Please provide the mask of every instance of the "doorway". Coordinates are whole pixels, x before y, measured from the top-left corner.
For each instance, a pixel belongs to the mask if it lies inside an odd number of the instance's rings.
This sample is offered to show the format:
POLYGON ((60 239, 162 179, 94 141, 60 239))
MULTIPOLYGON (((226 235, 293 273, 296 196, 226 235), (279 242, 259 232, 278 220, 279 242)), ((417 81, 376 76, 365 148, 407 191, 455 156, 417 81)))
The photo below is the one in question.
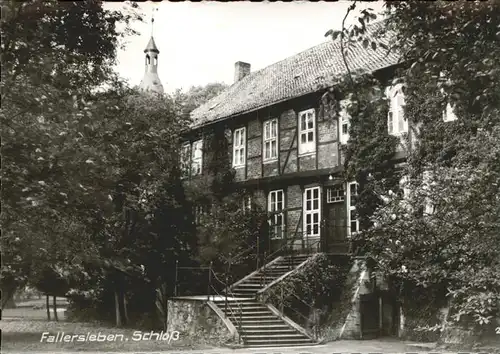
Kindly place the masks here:
POLYGON ((323 241, 322 239, 323 249, 328 253, 347 253, 349 250, 347 239, 347 212, 344 187, 343 183, 331 186, 327 186, 324 188, 325 198, 323 218, 323 241))

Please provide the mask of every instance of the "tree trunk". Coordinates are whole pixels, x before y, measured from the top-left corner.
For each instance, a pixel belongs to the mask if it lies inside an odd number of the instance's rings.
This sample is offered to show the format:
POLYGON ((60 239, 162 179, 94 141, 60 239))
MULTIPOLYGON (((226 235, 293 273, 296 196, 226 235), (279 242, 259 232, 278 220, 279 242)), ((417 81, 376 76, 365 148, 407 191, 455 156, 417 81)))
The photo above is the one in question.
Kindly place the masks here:
POLYGON ((121 327, 122 326, 122 322, 121 318, 120 309, 119 295, 117 290, 115 289, 114 295, 115 299, 115 307, 116 321, 116 325, 117 327, 121 327))
POLYGON ((15 292, 17 288, 16 286, 2 286, 1 293, 1 308, 2 310, 6 308, 10 304, 13 302, 13 297, 15 292))
POLYGON ((46 294, 46 309, 48 321, 52 320, 51 319, 50 312, 50 305, 49 296, 50 295, 46 294))
POLYGON ((127 305, 127 300, 126 295, 127 294, 123 293, 123 301, 124 315, 125 323, 128 324, 129 322, 128 312, 127 305))
POLYGON ((54 294, 53 299, 53 307, 54 317, 55 321, 58 321, 57 308, 56 300, 56 296, 54 294))

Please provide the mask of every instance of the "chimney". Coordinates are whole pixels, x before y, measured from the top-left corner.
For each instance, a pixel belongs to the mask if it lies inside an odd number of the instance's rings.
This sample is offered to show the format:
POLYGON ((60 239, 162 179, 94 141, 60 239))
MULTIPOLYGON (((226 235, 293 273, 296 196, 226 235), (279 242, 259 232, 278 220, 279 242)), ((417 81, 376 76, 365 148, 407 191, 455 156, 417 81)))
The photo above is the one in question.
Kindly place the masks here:
POLYGON ((234 81, 235 83, 239 81, 250 73, 251 64, 239 61, 235 63, 235 70, 234 81))

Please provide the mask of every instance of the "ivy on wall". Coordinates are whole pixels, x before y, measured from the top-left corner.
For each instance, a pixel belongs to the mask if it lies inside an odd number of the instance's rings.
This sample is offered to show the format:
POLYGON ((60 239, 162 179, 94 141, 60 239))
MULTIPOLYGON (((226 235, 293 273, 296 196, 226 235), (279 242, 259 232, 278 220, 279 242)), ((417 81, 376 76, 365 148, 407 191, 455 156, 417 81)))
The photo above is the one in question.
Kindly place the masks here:
POLYGON ((330 330, 344 320, 346 315, 351 306, 350 301, 351 293, 344 291, 345 283, 351 264, 350 258, 330 258, 325 254, 319 254, 297 271, 279 283, 269 289, 263 296, 263 301, 272 304, 278 309, 283 308, 285 315, 314 334, 318 338, 324 338, 330 330), (347 293, 348 301, 344 298, 347 293))

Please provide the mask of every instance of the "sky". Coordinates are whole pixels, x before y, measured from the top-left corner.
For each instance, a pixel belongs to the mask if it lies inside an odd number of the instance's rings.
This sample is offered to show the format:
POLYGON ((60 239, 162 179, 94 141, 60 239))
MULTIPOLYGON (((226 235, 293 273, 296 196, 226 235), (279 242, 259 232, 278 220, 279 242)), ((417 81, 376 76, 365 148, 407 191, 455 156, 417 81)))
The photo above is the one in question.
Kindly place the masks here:
MULTIPOLYGON (((145 16, 144 22, 133 22, 132 27, 141 34, 125 38, 125 49, 118 51, 118 60, 117 71, 134 86, 139 84, 144 74, 144 49, 152 33, 151 16, 155 7, 153 33, 155 41, 160 52, 159 57, 158 72, 166 92, 172 92, 176 89, 187 89, 192 86, 203 85, 214 82, 233 83, 235 62, 243 61, 251 64, 251 71, 256 71, 295 54, 328 40, 324 35, 330 29, 340 29, 342 21, 350 2, 346 1, 332 2, 319 2, 297 1, 289 3, 283 2, 235 2, 231 3, 219 2, 148 2, 139 3, 140 10, 145 16)), ((360 9, 370 7, 377 11, 382 8, 382 2, 361 4, 348 18, 347 23, 355 21, 360 9)), ((107 2, 104 6, 109 9, 120 9, 124 4, 107 2)))

